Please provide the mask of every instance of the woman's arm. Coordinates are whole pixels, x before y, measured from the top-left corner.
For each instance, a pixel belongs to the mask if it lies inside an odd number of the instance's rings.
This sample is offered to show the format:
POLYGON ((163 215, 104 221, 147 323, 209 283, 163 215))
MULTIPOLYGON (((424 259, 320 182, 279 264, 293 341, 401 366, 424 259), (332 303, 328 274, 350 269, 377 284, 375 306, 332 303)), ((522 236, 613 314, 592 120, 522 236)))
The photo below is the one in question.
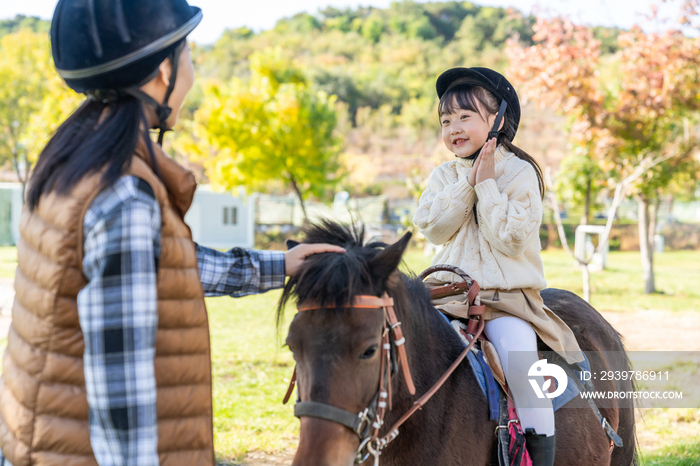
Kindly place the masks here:
POLYGON ((158 322, 156 276, 156 259, 159 255, 161 213, 150 186, 134 177, 123 177, 95 199, 86 214, 84 225, 84 250, 83 269, 90 283, 78 294, 78 311, 85 342, 84 369, 90 416, 91 443, 98 465, 124 464, 139 466, 158 466, 156 400, 156 385, 154 369, 155 341, 158 322))
POLYGON ((197 245, 197 253, 201 282, 207 296, 218 296, 227 295, 238 297, 263 292, 284 286, 286 276, 295 274, 305 259, 310 255, 320 253, 344 253, 345 249, 336 245, 320 244, 300 244, 286 252, 254 250, 234 248, 226 252, 220 252, 212 249, 197 245))
POLYGON ((473 215, 472 210, 476 196, 474 188, 469 184, 466 174, 455 181, 446 179, 443 169, 439 166, 431 175, 427 188, 420 197, 419 206, 412 220, 431 243, 438 245, 444 244, 456 233, 463 224, 470 221, 473 215))
POLYGON ((285 278, 285 256, 283 252, 277 251, 264 251, 235 248, 223 253, 197 244, 197 256, 201 280, 206 296, 220 296, 227 295, 237 297, 263 292, 284 286, 285 278))
POLYGON ((533 236, 538 235, 542 217, 542 204, 539 192, 538 180, 533 168, 528 164, 524 162, 501 193, 494 179, 489 178, 477 184, 474 188, 478 198, 477 208, 479 227, 479 231, 493 248, 509 256, 515 256, 521 254, 527 247, 533 236))

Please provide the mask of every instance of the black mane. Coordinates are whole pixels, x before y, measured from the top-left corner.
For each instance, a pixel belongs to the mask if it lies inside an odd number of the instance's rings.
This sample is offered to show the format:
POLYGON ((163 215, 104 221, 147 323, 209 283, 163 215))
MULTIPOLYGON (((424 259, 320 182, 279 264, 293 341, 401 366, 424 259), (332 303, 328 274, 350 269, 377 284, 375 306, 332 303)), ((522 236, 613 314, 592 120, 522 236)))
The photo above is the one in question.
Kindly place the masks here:
POLYGON ((307 258, 298 273, 289 279, 284 288, 277 310, 277 319, 278 327, 282 320, 286 304, 294 295, 297 302, 311 301, 323 308, 329 305, 348 305, 356 295, 367 294, 379 296, 385 291, 394 297, 397 311, 408 308, 408 302, 420 304, 422 308, 430 308, 430 297, 420 280, 399 272, 391 275, 392 279, 385 281, 387 286, 382 286, 382 279, 377 277, 369 263, 378 254, 388 246, 382 242, 367 242, 365 228, 359 225, 346 225, 326 220, 319 222, 303 229, 304 243, 327 243, 337 245, 346 249, 345 254, 331 253, 316 254, 307 258))

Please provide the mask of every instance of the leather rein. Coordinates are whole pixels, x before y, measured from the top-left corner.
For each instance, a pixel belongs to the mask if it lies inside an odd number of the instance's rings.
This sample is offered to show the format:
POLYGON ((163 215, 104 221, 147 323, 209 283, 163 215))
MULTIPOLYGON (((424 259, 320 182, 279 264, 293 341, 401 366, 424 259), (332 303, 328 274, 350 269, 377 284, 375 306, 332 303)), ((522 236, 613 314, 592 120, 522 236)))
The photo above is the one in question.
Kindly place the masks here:
MULTIPOLYGON (((465 358, 483 331, 484 323, 482 316, 485 308, 478 300, 479 285, 458 268, 451 266, 436 266, 426 269, 420 276, 421 280, 436 271, 447 271, 460 275, 466 282, 449 285, 454 291, 463 290, 468 293, 470 319, 467 331, 475 337, 434 385, 393 425, 385 436, 379 438, 379 431, 384 424, 385 411, 392 409, 391 377, 398 371, 398 359, 408 391, 412 395, 416 394, 407 358, 403 333, 394 309, 394 300, 386 292, 381 298, 367 295, 356 296, 352 305, 336 306, 341 308, 360 309, 383 309, 385 319, 382 334, 379 387, 369 406, 358 414, 324 403, 310 401, 302 402, 298 396, 294 411, 296 417, 315 417, 338 423, 352 430, 359 437, 360 442, 354 463, 363 463, 373 454, 376 465, 381 451, 398 436, 400 427, 437 392, 465 358)), ((296 384, 296 366, 283 402, 285 405, 290 398, 296 384)), ((299 312, 323 309, 314 303, 306 302, 297 306, 299 312)), ((447 287, 440 287, 441 292, 447 292, 447 287)), ((322 307, 328 309, 337 307, 333 305, 322 307)))

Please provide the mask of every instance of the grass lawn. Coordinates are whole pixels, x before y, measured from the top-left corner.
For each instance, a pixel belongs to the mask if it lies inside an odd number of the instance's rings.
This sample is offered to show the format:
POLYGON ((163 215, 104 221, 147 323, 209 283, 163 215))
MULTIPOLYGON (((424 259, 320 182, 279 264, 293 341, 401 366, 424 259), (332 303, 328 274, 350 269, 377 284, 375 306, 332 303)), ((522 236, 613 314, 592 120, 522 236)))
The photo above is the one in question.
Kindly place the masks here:
MULTIPOLYGON (((293 366, 291 355, 283 346, 287 325, 283 325, 278 336, 275 326, 275 309, 279 291, 237 299, 215 298, 207 300, 210 316, 214 381, 215 439, 217 453, 222 460, 237 460, 250 451, 259 450, 272 452, 294 447, 299 424, 293 413, 292 403, 286 406, 281 404, 293 366)), ((609 270, 592 274, 593 304, 600 310, 624 312, 642 309, 679 310, 695 311, 700 303, 700 252, 683 251, 660 254, 655 257, 657 287, 663 294, 648 296, 641 294, 642 282, 639 253, 611 252, 608 259, 609 270)), ((653 447, 643 450, 643 465, 700 465, 700 410, 657 410, 646 414, 646 420, 637 427, 658 440, 653 447)), ((543 251, 545 274, 550 287, 566 288, 581 295, 581 277, 571 258, 561 251, 543 251)), ((418 249, 406 253, 406 266, 417 274, 431 263, 418 249)), ((0 277, 13 276, 14 248, 0 248, 0 277)), ((287 323, 294 310, 287 309, 287 323)), ((0 339, 0 347, 6 342, 0 339)))

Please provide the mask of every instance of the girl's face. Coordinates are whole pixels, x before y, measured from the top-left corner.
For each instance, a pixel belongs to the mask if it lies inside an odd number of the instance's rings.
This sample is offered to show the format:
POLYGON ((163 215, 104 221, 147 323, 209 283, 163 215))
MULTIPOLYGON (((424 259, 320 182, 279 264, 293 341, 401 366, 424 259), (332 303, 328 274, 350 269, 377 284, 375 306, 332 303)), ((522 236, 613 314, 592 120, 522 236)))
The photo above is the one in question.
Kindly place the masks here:
POLYGON ((478 102, 480 112, 463 109, 453 101, 454 113, 443 113, 441 116, 442 136, 445 146, 458 157, 463 158, 470 156, 482 147, 486 142, 490 131, 496 119, 496 114, 489 114, 478 102))

